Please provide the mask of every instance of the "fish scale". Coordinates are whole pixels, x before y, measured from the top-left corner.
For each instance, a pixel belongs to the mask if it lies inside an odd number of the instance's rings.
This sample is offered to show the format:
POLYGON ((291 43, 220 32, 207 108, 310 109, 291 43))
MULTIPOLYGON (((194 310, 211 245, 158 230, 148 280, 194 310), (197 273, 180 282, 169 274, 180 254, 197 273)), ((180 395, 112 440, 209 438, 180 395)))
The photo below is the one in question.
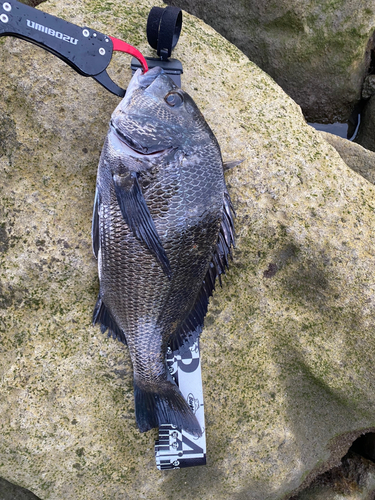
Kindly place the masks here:
POLYGON ((94 323, 100 323, 103 333, 107 328, 110 334, 128 345, 134 372, 135 409, 138 428, 143 431, 168 423, 199 437, 202 432, 194 414, 171 377, 166 364, 166 354, 168 346, 199 335, 217 274, 224 272, 233 238, 232 216, 223 174, 223 165, 218 143, 192 99, 178 88, 160 68, 154 68, 145 74, 137 71, 130 84, 126 96, 113 113, 99 164, 93 220, 93 249, 98 258, 100 285, 99 297, 94 313, 94 323))

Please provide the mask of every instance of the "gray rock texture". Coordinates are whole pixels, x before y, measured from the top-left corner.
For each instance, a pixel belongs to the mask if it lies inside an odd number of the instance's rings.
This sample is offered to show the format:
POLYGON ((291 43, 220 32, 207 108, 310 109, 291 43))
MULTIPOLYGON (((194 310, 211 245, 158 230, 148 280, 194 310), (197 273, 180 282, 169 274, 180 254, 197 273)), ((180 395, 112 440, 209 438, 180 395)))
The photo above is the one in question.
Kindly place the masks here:
MULTIPOLYGON (((242 158, 246 161, 225 174, 237 214, 236 225, 238 240, 233 265, 211 301, 201 342, 208 459, 207 467, 161 472, 155 468, 153 449, 156 431, 139 434, 134 419, 132 371, 127 350, 90 325, 98 287, 96 264, 91 252, 90 229, 97 163, 111 113, 119 101, 95 82, 77 75, 67 65, 37 47, 15 39, 0 39, 0 155, 0 477, 30 490, 42 500, 212 499, 283 500, 304 489, 314 477, 340 462, 353 441, 364 432, 374 430, 375 283, 374 186, 348 167, 323 137, 306 124, 300 109, 273 80, 201 20, 185 15, 182 35, 175 54, 184 64, 183 86, 198 104, 217 137, 226 160, 242 158)), ((42 10, 124 39, 148 54, 144 23, 155 0, 101 2, 94 0, 42 3, 42 10)), ((118 53, 110 69, 115 80, 125 86, 130 78, 129 57, 118 53)))
POLYGON ((16 486, 1 478, 0 479, 0 500, 41 500, 29 491, 21 487, 16 486))
POLYGON ((360 99, 362 84, 370 64, 371 49, 374 49, 375 9, 373 3, 360 0, 295 0, 267 1, 250 0, 246 1, 229 0, 225 1, 209 0, 167 0, 168 4, 179 6, 205 21, 238 47, 253 61, 276 80, 279 85, 300 105, 308 121, 325 123, 346 122, 350 115, 356 102, 360 99))
POLYGON ((367 99, 371 97, 371 96, 375 94, 375 74, 371 74, 365 78, 362 89, 362 97, 363 99, 367 99))

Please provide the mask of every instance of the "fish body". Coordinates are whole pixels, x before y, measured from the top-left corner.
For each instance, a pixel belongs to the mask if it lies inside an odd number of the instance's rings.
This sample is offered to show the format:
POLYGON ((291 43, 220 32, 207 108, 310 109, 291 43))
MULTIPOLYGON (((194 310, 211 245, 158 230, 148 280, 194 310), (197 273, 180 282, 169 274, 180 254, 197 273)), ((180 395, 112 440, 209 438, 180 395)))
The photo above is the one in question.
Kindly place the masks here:
POLYGON ((172 80, 158 67, 144 74, 138 70, 130 83, 125 97, 114 111, 99 163, 93 219, 93 250, 98 259, 100 287, 99 296, 94 312, 94 323, 100 323, 103 332, 109 329, 109 334, 127 344, 133 365, 136 421, 141 432, 168 422, 196 436, 201 435, 202 431, 192 410, 179 391, 166 366, 166 353, 169 346, 175 348, 191 337, 195 338, 200 334, 209 299, 213 289, 216 276, 224 272, 234 239, 231 206, 224 179, 222 158, 217 141, 191 97, 176 86, 172 80))

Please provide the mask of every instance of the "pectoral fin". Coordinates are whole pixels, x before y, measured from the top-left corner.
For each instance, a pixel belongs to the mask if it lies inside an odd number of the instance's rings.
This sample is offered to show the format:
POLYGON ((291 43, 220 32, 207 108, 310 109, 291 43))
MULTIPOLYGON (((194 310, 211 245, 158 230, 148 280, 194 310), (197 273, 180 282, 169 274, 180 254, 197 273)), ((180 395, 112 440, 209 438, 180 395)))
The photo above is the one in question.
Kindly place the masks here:
POLYGON ((169 261, 157 231, 149 210, 138 182, 137 175, 135 172, 130 172, 124 175, 113 175, 113 178, 117 200, 124 219, 136 238, 143 242, 159 262, 164 272, 169 279, 171 278, 171 270, 169 261))

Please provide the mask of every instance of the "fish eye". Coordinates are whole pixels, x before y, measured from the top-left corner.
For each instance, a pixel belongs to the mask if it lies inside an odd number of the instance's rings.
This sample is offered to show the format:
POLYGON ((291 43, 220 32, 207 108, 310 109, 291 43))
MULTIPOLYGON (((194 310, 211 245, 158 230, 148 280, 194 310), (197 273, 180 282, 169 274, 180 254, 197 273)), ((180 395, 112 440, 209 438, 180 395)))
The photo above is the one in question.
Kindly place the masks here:
POLYGON ((170 93, 166 95, 164 99, 167 104, 172 107, 175 107, 181 105, 183 101, 183 98, 181 94, 177 92, 170 92, 170 93))

